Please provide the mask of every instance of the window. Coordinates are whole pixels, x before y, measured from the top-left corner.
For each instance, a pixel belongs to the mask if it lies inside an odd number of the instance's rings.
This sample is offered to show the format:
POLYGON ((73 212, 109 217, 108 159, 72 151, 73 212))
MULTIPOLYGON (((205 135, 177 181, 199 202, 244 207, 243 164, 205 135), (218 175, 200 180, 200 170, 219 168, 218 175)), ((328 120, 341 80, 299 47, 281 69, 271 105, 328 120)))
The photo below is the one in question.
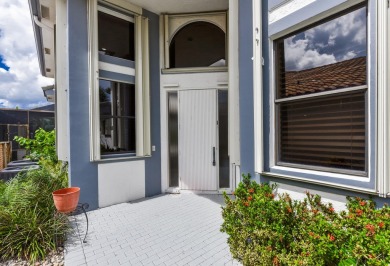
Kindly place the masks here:
POLYGON ((225 66, 225 33, 217 26, 211 23, 199 21, 191 23, 185 26, 176 33, 170 44, 169 48, 170 60, 169 60, 171 68, 197 67, 220 66, 225 66))
POLYGON ((366 70, 367 38, 367 8, 363 5, 337 15, 331 18, 275 41, 276 59, 276 92, 275 103, 277 122, 277 141, 276 164, 284 166, 343 173, 367 175, 367 128, 366 121, 367 105, 366 101, 367 81, 366 70))
POLYGON ((150 156, 151 152, 150 147, 149 69, 148 30, 148 24, 147 19, 137 15, 129 13, 124 10, 117 10, 113 7, 91 3, 91 10, 96 10, 96 16, 90 16, 96 22, 91 22, 92 30, 97 33, 95 41, 91 43, 91 49, 95 51, 90 64, 96 66, 96 70, 91 72, 91 81, 94 85, 91 98, 93 102, 91 115, 93 147, 91 151, 92 160, 121 157, 150 156), (98 25, 94 29, 93 25, 98 25))
POLYGON ((101 146, 101 155, 116 153, 131 153, 135 154, 136 148, 135 119, 135 85, 104 80, 101 79, 99 83, 100 118, 101 146))
POLYGON ((222 72, 227 71, 227 38, 227 12, 223 11, 218 12, 196 13, 174 14, 162 15, 164 23, 164 68, 161 73, 183 73, 187 72, 191 73, 202 72, 222 72))
POLYGON ((98 14, 98 26, 99 45, 98 49, 100 53, 120 58, 135 61, 134 52, 134 26, 133 19, 122 16, 119 18, 115 16, 99 11, 98 14))

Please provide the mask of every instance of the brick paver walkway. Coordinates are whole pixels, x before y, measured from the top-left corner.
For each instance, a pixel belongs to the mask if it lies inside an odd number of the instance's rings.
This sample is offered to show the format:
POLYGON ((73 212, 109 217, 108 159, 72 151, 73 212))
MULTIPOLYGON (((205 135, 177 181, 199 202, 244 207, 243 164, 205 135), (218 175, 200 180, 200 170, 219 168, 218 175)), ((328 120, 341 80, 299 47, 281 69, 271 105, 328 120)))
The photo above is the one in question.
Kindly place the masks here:
MULTIPOLYGON (((73 237, 66 246, 65 266, 90 265, 231 265, 239 265, 236 261, 232 260, 226 240, 227 236, 219 231, 222 222, 221 213, 221 206, 224 198, 220 195, 205 195, 185 194, 171 195, 167 194, 135 202, 121 204, 89 212, 89 232, 86 243, 82 243, 78 235, 73 237)), ((74 232, 79 232, 82 238, 85 228, 85 219, 84 215, 78 215, 74 232)))

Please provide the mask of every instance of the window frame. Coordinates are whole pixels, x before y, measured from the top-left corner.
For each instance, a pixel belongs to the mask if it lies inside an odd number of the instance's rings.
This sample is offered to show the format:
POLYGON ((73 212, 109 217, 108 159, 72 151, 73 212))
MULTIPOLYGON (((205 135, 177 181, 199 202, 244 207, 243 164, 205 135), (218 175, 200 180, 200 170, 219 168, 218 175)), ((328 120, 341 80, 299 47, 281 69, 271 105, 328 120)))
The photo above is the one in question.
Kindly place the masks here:
POLYGON ((330 2, 326 11, 318 11, 325 7, 319 7, 314 12, 320 12, 318 16, 308 15, 306 19, 301 19, 291 16, 274 23, 269 38, 270 71, 269 75, 270 81, 270 88, 268 96, 269 104, 269 117, 265 121, 269 121, 270 129, 269 135, 265 136, 269 145, 268 155, 264 160, 264 171, 261 173, 263 176, 274 177, 324 185, 332 187, 338 187, 350 190, 372 193, 374 193, 376 184, 376 172, 375 165, 376 157, 373 153, 376 146, 376 142, 375 134, 376 130, 375 123, 376 113, 374 107, 376 107, 375 98, 376 98, 375 83, 374 77, 376 73, 375 65, 376 63, 376 29, 375 24, 377 20, 376 13, 376 6, 374 2, 361 0, 353 3, 344 3, 338 6, 333 6, 330 2), (278 136, 276 136, 278 121, 278 116, 275 102, 276 96, 276 53, 274 45, 277 40, 309 27, 319 24, 343 13, 347 13, 364 5, 368 8, 367 22, 367 76, 366 101, 367 153, 366 151, 367 176, 364 177, 350 173, 331 172, 323 169, 312 169, 283 166, 277 164, 277 146, 278 136), (292 25, 287 23, 291 19, 295 21, 292 25))
MULTIPOLYGON (((368 177, 368 152, 369 148, 367 119, 368 115, 367 95, 368 87, 368 74, 366 77, 366 85, 363 85, 318 92, 302 95, 287 97, 278 97, 279 83, 278 75, 274 75, 274 95, 275 95, 273 103, 275 114, 275 125, 277 140, 275 140, 275 165, 278 166, 284 167, 335 173, 365 177, 368 177), (282 132, 280 127, 281 119, 280 109, 283 103, 290 103, 303 101, 309 99, 325 99, 330 96, 353 94, 356 92, 364 92, 365 98, 365 118, 366 122, 365 127, 365 171, 361 171, 335 168, 286 162, 281 161, 282 145, 280 136, 282 132)), ((364 3, 359 4, 336 13, 307 26, 283 36, 273 41, 273 49, 275 53, 274 69, 275 73, 279 72, 278 64, 276 60, 279 58, 279 52, 277 48, 279 42, 283 41, 295 35, 301 33, 319 26, 338 18, 340 18, 357 10, 364 7, 368 10, 368 6, 364 3)), ((366 48, 368 54, 368 19, 366 13, 366 48)), ((368 71, 368 60, 366 55, 366 74, 368 71)))
MULTIPOLYGON (((90 117, 90 161, 129 159, 134 159, 147 157, 151 157, 150 122, 150 92, 149 69, 149 53, 148 30, 148 19, 137 13, 137 8, 131 9, 126 6, 122 6, 113 5, 107 2, 102 2, 95 0, 89 1, 88 27, 89 29, 89 65, 90 117), (99 95, 99 79, 117 82, 134 84, 136 92, 136 126, 135 130, 136 136, 136 153, 121 153, 106 155, 102 155, 100 149, 100 118, 99 95), (98 27, 98 12, 104 12, 104 10, 110 10, 106 14, 116 16, 122 19, 127 16, 129 20, 134 20, 135 34, 135 52, 134 69, 127 74, 129 75, 135 71, 135 83, 124 80, 115 78, 109 78, 99 75, 98 27)), ((119 65, 104 63, 104 70, 111 68, 113 73, 120 73, 127 68, 119 65)))
MULTIPOLYGON (((111 114, 104 117, 101 113, 99 113, 99 117, 100 121, 99 125, 102 130, 102 125, 103 117, 105 121, 106 120, 127 119, 134 119, 136 122, 136 115, 134 112, 134 116, 115 115, 111 114)), ((136 155, 136 150, 132 151, 133 150, 118 152, 110 152, 103 154, 101 150, 100 150, 102 159, 103 158, 109 158, 119 156, 119 155, 134 156, 136 155)), ((104 78, 99 78, 99 82, 101 80, 115 83, 116 90, 120 89, 120 84, 134 85, 136 84, 134 84, 126 82, 120 82, 116 81, 108 80, 104 78)), ((117 120, 116 122, 112 123, 115 125, 111 125, 112 129, 110 130, 115 134, 111 135, 110 134, 111 139, 114 139, 113 135, 117 135, 119 131, 118 128, 119 124, 117 120)), ((103 134, 101 130, 99 135, 105 135, 107 134, 103 134)), ((135 85, 134 88, 128 88, 129 90, 134 89, 135 92, 135 85)), ((135 104, 135 96, 134 98, 134 106, 135 104)), ((136 135, 135 132, 134 130, 133 134, 136 135)), ((114 97, 112 93, 111 97, 114 97)))
POLYGON ((228 27, 228 20, 227 11, 218 11, 220 12, 199 13, 177 14, 171 14, 163 15, 164 29, 164 62, 162 70, 161 70, 163 74, 186 73, 196 73, 219 72, 227 72, 228 68, 228 64, 229 58, 228 59, 229 49, 228 42, 229 38, 228 27), (182 29, 188 25, 195 22, 205 22, 210 23, 216 26, 222 30, 225 34, 225 66, 217 66, 195 67, 190 67, 170 68, 170 45, 176 34, 182 29))
POLYGON ((378 92, 377 113, 377 132, 378 130, 377 162, 378 182, 377 186, 379 197, 390 197, 390 170, 389 166, 390 162, 390 106, 389 108, 390 94, 388 88, 390 84, 390 48, 388 44, 390 40, 390 12, 389 3, 385 1, 379 1, 377 5, 378 19, 377 23, 378 31, 378 75, 377 88, 378 92))

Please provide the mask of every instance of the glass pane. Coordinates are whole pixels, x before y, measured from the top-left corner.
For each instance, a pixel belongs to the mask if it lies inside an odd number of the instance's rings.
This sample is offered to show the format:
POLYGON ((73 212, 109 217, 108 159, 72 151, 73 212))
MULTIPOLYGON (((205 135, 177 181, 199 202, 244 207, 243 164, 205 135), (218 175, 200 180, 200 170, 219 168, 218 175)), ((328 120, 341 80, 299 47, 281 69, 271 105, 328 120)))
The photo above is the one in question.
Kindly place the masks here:
POLYGON ((12 141, 12 149, 14 150, 18 149, 22 149, 22 148, 14 139, 15 136, 19 136, 22 137, 27 138, 27 125, 19 125, 21 126, 15 125, 9 125, 9 140, 12 141))
POLYGON ((280 119, 279 154, 279 163, 286 163, 299 165, 312 166, 332 168, 359 171, 366 171, 365 155, 366 143, 365 92, 359 93, 315 98, 315 99, 287 102, 279 104, 280 119))
POLYGON ((47 131, 52 131, 55 127, 55 123, 54 112, 39 112, 29 111, 29 136, 30 138, 34 138, 35 134, 35 132, 38 128, 42 128, 47 131))
POLYGON ((178 156, 178 97, 177 92, 169 92, 168 95, 168 127, 169 159, 169 187, 178 187, 179 185, 178 156))
POLYGON ((136 149, 135 102, 135 90, 134 85, 104 80, 100 80, 99 83, 100 118, 101 150, 101 154, 126 153, 135 153, 136 149))
POLYGON ((225 66, 225 32, 213 24, 206 22, 194 22, 184 27, 176 33, 170 44, 169 52, 170 56, 170 68, 194 67, 225 66))
POLYGON ((28 124, 28 112, 20 110, 0 110, 0 124, 28 124))
POLYGON ((0 141, 8 141, 8 126, 6 125, 0 125, 0 141))
POLYGON ((219 188, 230 188, 229 170, 229 166, 228 143, 228 92, 220 90, 218 93, 218 117, 219 139, 219 188))
POLYGON ((134 61, 134 23, 116 17, 99 11, 98 14, 98 47, 99 53, 134 61))
POLYGON ((290 37, 281 39, 276 42, 277 58, 277 67, 276 71, 277 79, 277 98, 284 98, 350 87, 366 85, 366 66, 367 44, 366 36, 367 28, 367 7, 362 7, 358 9, 316 26, 297 33, 290 37))

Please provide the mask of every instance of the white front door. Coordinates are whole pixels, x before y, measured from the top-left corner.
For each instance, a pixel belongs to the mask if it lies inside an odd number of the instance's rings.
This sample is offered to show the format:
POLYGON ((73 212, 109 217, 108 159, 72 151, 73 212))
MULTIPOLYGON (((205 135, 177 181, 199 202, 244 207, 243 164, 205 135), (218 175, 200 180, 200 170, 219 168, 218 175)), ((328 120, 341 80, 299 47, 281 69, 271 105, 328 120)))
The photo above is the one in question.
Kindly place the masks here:
POLYGON ((179 154, 179 170, 180 188, 186 190, 211 191, 215 191, 218 189, 217 174, 217 118, 217 90, 187 90, 178 92, 179 104, 178 120, 179 122, 178 138, 179 154))

